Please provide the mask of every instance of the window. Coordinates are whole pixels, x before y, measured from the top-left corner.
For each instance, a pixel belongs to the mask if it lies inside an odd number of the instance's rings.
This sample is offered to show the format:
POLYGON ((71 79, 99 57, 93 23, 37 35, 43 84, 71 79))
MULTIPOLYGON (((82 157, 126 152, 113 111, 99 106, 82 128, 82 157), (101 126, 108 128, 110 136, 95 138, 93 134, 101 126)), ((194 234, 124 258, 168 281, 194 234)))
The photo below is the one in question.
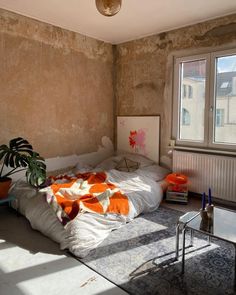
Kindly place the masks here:
POLYGON ((181 113, 182 117, 182 125, 187 126, 185 125, 189 126, 190 124, 190 116, 189 112, 185 109, 183 107, 182 111, 182 115, 181 113))
POLYGON ((185 84, 183 84, 183 98, 186 98, 187 94, 187 89, 185 84))
POLYGON ((193 87, 189 85, 188 88, 188 98, 191 98, 189 99, 193 98, 193 87))
POLYGON ((224 124, 224 109, 216 109, 216 127, 222 127, 224 124))
POLYGON ((176 139, 177 145, 187 145, 226 149, 236 149, 236 50, 220 52, 181 58, 177 58, 175 61, 173 107, 173 135, 176 139))
POLYGON ((227 88, 229 84, 229 82, 223 82, 220 87, 223 88, 227 88))

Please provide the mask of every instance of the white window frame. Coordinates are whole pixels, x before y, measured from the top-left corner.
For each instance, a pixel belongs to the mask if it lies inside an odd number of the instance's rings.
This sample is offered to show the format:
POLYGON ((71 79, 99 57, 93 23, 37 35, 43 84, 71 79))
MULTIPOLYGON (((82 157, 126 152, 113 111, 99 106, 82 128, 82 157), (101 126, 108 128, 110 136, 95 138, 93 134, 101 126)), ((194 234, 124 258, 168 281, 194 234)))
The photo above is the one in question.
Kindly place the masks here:
MULTIPOLYGON (((174 76, 173 99, 173 122, 172 129, 173 137, 175 140, 177 145, 197 147, 202 147, 206 146, 208 138, 208 132, 205 132, 204 133, 204 138, 203 142, 195 141, 180 140, 179 138, 180 130, 180 111, 179 113, 180 107, 180 101, 181 103, 180 96, 181 92, 178 90, 181 88, 179 88, 181 80, 181 70, 180 65, 184 62, 188 62, 200 60, 206 60, 206 79, 205 89, 206 95, 209 91, 209 76, 207 73, 210 73, 209 63, 210 55, 208 54, 200 54, 202 55, 197 55, 184 57, 176 58, 174 62, 174 76)), ((204 121, 205 127, 207 131, 208 131, 208 119, 207 112, 205 112, 204 121)), ((205 99, 205 109, 209 108, 206 105, 207 99, 205 99)))
POLYGON ((236 55, 236 48, 226 50, 213 52, 202 54, 177 57, 174 58, 174 67, 173 90, 173 100, 172 133, 172 139, 175 139, 176 146, 202 148, 216 149, 223 150, 236 150, 236 144, 215 143, 213 140, 214 139, 215 99, 215 85, 216 63, 216 58, 224 56, 236 55), (204 139, 202 142, 191 140, 193 141, 181 140, 179 136, 180 132, 180 104, 181 100, 180 98, 181 90, 180 92, 181 72, 181 63, 194 61, 201 60, 206 60, 206 70, 205 93, 205 104, 204 127, 204 139))

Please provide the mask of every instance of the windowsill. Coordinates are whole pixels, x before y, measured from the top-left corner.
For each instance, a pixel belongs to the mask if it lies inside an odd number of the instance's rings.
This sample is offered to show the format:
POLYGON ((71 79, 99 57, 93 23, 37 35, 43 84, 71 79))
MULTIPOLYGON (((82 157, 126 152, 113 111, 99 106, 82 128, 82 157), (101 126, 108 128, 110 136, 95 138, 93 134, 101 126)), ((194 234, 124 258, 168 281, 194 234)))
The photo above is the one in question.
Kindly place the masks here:
POLYGON ((193 147, 179 146, 169 146, 170 149, 177 150, 190 151, 195 152, 199 152, 208 154, 221 155, 232 156, 236 156, 236 152, 231 151, 227 151, 212 149, 197 148, 193 147))

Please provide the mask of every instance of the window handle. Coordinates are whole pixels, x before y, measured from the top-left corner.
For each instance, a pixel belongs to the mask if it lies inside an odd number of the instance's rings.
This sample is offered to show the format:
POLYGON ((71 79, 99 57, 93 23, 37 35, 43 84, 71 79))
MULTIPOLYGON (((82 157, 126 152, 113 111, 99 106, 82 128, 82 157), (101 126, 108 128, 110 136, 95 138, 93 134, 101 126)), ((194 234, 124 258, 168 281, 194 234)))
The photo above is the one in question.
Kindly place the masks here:
POLYGON ((214 108, 212 105, 210 108, 210 112, 213 112, 214 108))

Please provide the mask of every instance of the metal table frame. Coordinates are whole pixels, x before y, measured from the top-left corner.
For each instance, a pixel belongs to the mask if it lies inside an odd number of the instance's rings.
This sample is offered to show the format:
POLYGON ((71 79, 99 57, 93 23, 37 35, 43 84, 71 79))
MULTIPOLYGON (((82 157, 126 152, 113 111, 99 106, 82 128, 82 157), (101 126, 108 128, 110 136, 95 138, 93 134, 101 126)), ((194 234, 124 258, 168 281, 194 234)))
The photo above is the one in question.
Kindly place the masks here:
POLYGON ((181 222, 181 220, 179 219, 176 226, 176 257, 175 257, 177 261, 179 257, 179 241, 180 229, 182 225, 182 274, 184 274, 185 270, 185 259, 186 239, 186 234, 187 230, 190 230, 190 246, 193 246, 194 232, 195 231, 203 234, 207 236, 208 240, 208 245, 212 244, 211 243, 211 238, 213 237, 224 241, 233 244, 235 249, 235 253, 234 282, 234 287, 236 290, 236 243, 230 241, 214 235, 208 232, 192 228, 188 226, 189 223, 198 216, 200 215, 199 211, 197 214, 185 222, 181 222))
MULTIPOLYGON (((177 220, 176 229, 176 242, 175 257, 177 261, 179 257, 179 239, 181 227, 182 227, 182 232, 187 224, 191 221, 197 216, 200 214, 200 213, 196 211, 191 211, 193 212, 189 212, 180 217, 178 221, 177 220), (182 218, 188 214, 191 213, 192 213, 192 217, 191 215, 189 219, 186 219, 186 221, 182 221, 181 218, 182 218)), ((193 244, 193 240, 194 236, 193 235, 193 231, 190 231, 190 246, 194 245, 193 244)))

